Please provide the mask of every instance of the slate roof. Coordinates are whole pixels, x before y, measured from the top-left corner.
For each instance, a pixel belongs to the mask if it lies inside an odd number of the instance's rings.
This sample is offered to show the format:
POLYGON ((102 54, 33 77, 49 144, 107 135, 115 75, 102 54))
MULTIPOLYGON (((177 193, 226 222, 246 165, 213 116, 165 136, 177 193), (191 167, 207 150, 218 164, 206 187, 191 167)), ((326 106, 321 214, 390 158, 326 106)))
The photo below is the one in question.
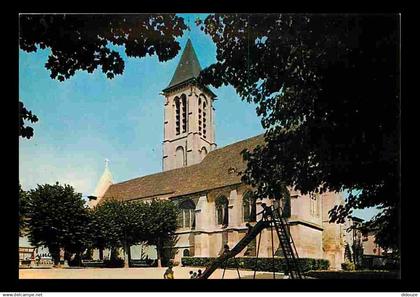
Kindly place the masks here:
POLYGON ((237 184, 241 182, 241 177, 236 173, 245 169, 246 165, 242 158, 241 151, 245 149, 251 150, 257 146, 264 144, 264 136, 263 134, 237 142, 233 144, 211 151, 200 163, 186 167, 175 169, 141 177, 111 185, 105 194, 103 200, 114 198, 120 200, 129 200, 154 197, 167 194, 171 197, 176 197, 231 185, 237 184), (230 168, 234 168, 234 173, 230 168))
POLYGON ((188 39, 187 43, 174 74, 171 81, 166 89, 168 89, 181 83, 197 77, 199 76, 201 70, 202 70, 196 54, 190 39, 188 39))
MULTIPOLYGON (((190 39, 188 39, 186 45, 176 69, 174 74, 169 84, 163 91, 165 93, 178 86, 180 86, 189 82, 193 82, 199 75, 202 69, 190 39)), ((211 89, 203 85, 202 87, 207 91, 215 98, 216 96, 211 89)))

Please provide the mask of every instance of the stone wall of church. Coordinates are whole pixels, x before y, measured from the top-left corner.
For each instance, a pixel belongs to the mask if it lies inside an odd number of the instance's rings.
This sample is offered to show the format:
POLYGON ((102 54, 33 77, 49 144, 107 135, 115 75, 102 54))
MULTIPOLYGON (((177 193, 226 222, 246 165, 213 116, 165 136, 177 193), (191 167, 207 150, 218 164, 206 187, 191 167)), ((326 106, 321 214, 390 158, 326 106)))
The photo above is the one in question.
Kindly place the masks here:
POLYGON ((302 195, 298 192, 292 192, 291 197, 291 214, 290 221, 300 221, 316 226, 314 227, 322 228, 322 203, 320 195, 302 195))
POLYGON ((322 194, 323 210, 323 226, 324 230, 323 235, 323 247, 324 257, 330 261, 330 269, 341 270, 341 265, 344 261, 345 241, 346 232, 345 232, 343 224, 329 223, 329 218, 328 211, 332 209, 335 205, 339 205, 344 203, 344 199, 341 194, 330 192, 322 194))
MULTIPOLYGON (((243 195, 250 189, 244 185, 239 185, 232 187, 227 187, 210 191, 205 195, 200 196, 197 203, 196 212, 196 223, 194 239, 195 256, 200 257, 214 257, 218 256, 222 249, 224 244, 228 244, 231 248, 235 246, 245 234, 247 229, 243 216, 243 195), (229 225, 225 228, 217 224, 215 200, 222 195, 226 196, 229 202, 228 206, 229 220, 229 225)), ((293 224, 290 230, 300 257, 323 258, 322 245, 322 218, 320 215, 321 211, 320 200, 315 205, 313 210, 309 209, 312 202, 308 196, 302 196, 292 202, 292 210, 293 224), (303 225, 302 222, 308 222, 313 225, 303 225)), ((278 237, 273 229, 273 237, 270 229, 265 229, 261 235, 261 241, 259 255, 261 257, 271 257, 273 248, 275 253, 280 249, 278 237)), ((257 213, 262 211, 261 202, 271 206, 272 201, 268 199, 265 199, 256 201, 257 213)), ((261 219, 261 215, 258 215, 257 221, 261 219)), ((245 253, 245 250, 238 255, 241 256, 245 253)))
POLYGON ((323 258, 322 241, 322 235, 323 231, 319 229, 305 225, 301 224, 291 224, 290 227, 290 231, 298 253, 299 258, 317 258, 319 259, 323 258))
MULTIPOLYGON (((224 244, 228 244, 230 248, 234 247, 245 235, 247 229, 243 214, 243 196, 250 189, 243 184, 212 190, 196 197, 195 226, 194 230, 183 230, 179 232, 180 238, 178 245, 180 251, 175 260, 179 262, 183 254, 183 250, 189 246, 189 254, 198 257, 217 257, 222 250, 224 244), (216 199, 222 195, 228 198, 228 226, 217 225, 216 199)), ((332 269, 340 269, 341 264, 344 260, 344 227, 340 224, 329 224, 328 219, 328 212, 335 204, 344 202, 339 194, 329 193, 314 197, 292 193, 291 206, 290 231, 300 258, 324 258, 330 261, 332 269)), ((270 229, 265 229, 261 234, 259 257, 271 257, 273 251, 281 256, 281 249, 278 238, 274 229, 272 234, 270 229)), ((257 213, 262 211, 261 202, 271 206, 271 200, 263 199, 256 202, 257 213)), ((238 256, 244 256, 245 248, 238 256)), ((261 219, 261 215, 257 215, 257 221, 261 219)))

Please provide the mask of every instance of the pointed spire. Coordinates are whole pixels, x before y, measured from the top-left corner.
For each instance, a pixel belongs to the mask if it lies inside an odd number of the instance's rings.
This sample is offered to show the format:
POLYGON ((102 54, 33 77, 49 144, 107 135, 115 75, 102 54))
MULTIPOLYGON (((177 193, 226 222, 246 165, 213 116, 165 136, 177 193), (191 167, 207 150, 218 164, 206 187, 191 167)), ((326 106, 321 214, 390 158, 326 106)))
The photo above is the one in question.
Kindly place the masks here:
POLYGON ((111 172, 109 168, 109 160, 105 158, 105 168, 103 173, 98 182, 94 192, 93 195, 94 196, 98 198, 95 200, 90 201, 90 207, 92 207, 96 205, 103 196, 107 190, 108 190, 109 186, 113 184, 113 178, 111 172))
POLYGON ((186 45, 172 79, 168 86, 164 91, 168 89, 198 76, 201 70, 201 67, 191 41, 189 38, 186 45))

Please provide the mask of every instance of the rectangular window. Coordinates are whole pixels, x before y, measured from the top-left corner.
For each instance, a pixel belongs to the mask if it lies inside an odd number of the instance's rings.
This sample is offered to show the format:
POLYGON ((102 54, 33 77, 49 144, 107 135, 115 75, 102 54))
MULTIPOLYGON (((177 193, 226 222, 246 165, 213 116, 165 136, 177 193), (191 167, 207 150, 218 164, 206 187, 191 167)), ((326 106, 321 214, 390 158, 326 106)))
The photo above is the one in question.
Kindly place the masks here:
POLYGON ((245 222, 249 222, 250 220, 250 209, 248 204, 244 204, 243 210, 244 212, 244 220, 245 222))
POLYGON ((177 224, 178 228, 183 228, 183 211, 181 211, 178 213, 177 220, 177 224))
POLYGON ((187 209, 183 211, 185 215, 184 222, 184 227, 191 227, 191 214, 189 209, 187 209))
POLYGON ((313 216, 318 216, 319 209, 318 208, 318 202, 317 195, 315 194, 310 194, 310 214, 313 216))
POLYGON ((195 214, 193 209, 190 209, 190 220, 191 218, 190 223, 190 227, 193 227, 191 228, 195 227, 195 214))
POLYGON ((221 207, 217 209, 217 222, 219 225, 223 224, 223 207, 222 209, 221 207))

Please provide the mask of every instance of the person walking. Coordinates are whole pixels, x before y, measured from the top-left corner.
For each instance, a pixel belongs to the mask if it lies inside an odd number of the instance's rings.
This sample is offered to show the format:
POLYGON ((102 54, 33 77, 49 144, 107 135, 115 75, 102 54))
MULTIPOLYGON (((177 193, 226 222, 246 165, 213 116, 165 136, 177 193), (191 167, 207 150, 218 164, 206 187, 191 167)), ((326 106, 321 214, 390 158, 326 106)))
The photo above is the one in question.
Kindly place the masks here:
POLYGON ((164 279, 174 279, 174 272, 172 268, 172 267, 171 263, 166 270, 164 274, 164 279))
POLYGON ((228 245, 226 244, 224 245, 223 254, 228 254, 230 251, 230 249, 228 245))
POLYGON ((267 221, 269 217, 272 218, 272 212, 271 208, 266 205, 266 203, 262 203, 261 206, 264 209, 259 213, 256 215, 262 214, 263 218, 263 220, 266 220, 267 221))

